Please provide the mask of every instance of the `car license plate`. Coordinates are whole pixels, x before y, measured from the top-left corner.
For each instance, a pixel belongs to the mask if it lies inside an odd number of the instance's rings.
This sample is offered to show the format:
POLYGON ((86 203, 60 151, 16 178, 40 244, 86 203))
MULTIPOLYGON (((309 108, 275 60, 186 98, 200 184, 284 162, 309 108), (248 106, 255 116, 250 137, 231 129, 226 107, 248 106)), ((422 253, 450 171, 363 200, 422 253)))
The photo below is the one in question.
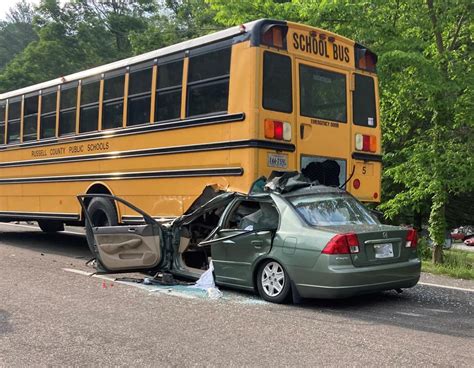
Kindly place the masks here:
POLYGON ((375 254, 375 258, 389 258, 394 256, 393 251, 393 245, 390 243, 386 243, 382 244, 378 244, 374 245, 375 254))
POLYGON ((283 154, 280 154, 268 153, 267 160, 267 165, 270 167, 283 168, 287 168, 288 166, 288 156, 283 154))

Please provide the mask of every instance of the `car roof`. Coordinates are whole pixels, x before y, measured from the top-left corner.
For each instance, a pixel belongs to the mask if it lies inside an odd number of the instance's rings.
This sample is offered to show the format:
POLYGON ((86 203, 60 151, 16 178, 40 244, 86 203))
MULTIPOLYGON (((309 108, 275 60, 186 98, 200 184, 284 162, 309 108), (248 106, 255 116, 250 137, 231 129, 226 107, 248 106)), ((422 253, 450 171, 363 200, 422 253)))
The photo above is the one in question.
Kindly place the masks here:
POLYGON ((337 194, 341 195, 346 193, 346 191, 337 187, 332 187, 321 185, 311 185, 306 187, 305 187, 294 190, 283 194, 284 197, 288 197, 301 196, 315 194, 337 194))

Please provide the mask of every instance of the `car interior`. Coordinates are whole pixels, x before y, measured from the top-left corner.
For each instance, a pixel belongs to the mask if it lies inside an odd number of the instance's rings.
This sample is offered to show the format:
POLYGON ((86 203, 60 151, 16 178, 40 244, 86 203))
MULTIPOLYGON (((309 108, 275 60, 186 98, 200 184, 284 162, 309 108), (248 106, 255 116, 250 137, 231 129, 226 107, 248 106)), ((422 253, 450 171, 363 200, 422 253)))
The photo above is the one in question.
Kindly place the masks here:
MULTIPOLYGON (((212 258, 211 245, 200 245, 200 243, 212 237, 226 206, 206 212, 188 224, 181 227, 180 242, 178 250, 179 258, 182 267, 190 271, 203 271, 208 269, 210 261, 212 258)), ((275 229, 278 227, 279 217, 278 213, 273 204, 269 202, 263 202, 248 200, 241 200, 231 210, 220 231, 224 232, 247 231, 270 229, 275 229)))

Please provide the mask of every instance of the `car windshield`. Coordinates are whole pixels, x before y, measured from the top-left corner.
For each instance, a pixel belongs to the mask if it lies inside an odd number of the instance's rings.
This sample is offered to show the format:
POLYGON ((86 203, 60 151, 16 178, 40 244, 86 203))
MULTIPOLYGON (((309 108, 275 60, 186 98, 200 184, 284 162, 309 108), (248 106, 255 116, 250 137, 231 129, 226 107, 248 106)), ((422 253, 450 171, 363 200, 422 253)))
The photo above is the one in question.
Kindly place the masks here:
POLYGON ((378 224, 378 222, 363 205, 354 198, 347 195, 338 196, 326 194, 320 194, 318 195, 309 195, 288 198, 301 216, 310 224, 316 226, 347 225, 355 224, 358 225, 369 225, 378 224))

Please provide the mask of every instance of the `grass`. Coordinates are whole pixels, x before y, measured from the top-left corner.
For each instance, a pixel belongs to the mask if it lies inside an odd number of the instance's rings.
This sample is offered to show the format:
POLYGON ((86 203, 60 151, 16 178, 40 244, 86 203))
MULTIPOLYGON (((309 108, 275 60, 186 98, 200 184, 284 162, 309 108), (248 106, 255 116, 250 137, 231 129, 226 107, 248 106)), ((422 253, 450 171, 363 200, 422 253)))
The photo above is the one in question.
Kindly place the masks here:
POLYGON ((422 271, 437 274, 445 275, 456 278, 474 280, 474 252, 470 252, 457 249, 444 250, 444 263, 439 265, 434 265, 431 260, 431 251, 425 240, 420 240, 418 248, 420 257, 422 261, 422 271))

